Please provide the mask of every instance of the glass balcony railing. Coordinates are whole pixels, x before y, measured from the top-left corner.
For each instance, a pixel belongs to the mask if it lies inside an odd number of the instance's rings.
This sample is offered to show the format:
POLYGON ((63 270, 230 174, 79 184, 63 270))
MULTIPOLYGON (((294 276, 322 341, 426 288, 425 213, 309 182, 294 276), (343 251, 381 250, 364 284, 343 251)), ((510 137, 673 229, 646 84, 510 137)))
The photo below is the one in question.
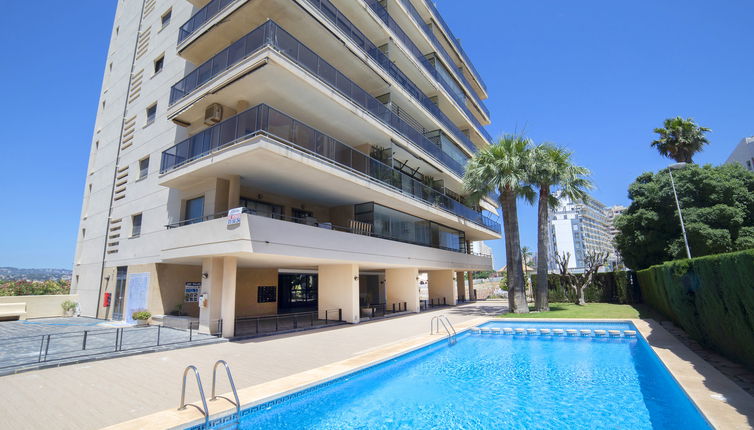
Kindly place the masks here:
POLYGON ((213 78, 266 46, 272 47, 300 66, 309 71, 335 90, 370 113, 380 121, 422 149, 444 166, 462 177, 465 167, 459 163, 383 104, 305 46, 273 21, 268 21, 234 43, 211 59, 198 67, 171 88, 170 103, 174 103, 208 82, 213 78))
POLYGON ((466 104, 465 95, 454 90, 453 86, 440 76, 436 68, 427 59, 410 38, 395 21, 389 14, 387 10, 378 0, 365 0, 370 7, 379 17, 395 34, 404 44, 415 58, 425 69, 428 73, 434 77, 449 94, 459 105, 479 131, 489 141, 493 140, 486 130, 471 112, 466 104))
MULTIPOLYGON (((438 106, 434 103, 380 50, 343 15, 329 0, 306 0, 322 12, 325 17, 347 34, 350 39, 360 47, 371 57, 388 73, 413 97, 432 113, 436 118, 450 130, 457 141, 463 143, 471 152, 476 152, 476 147, 466 135, 440 110, 438 106)), ((213 0, 198 12, 181 27, 179 34, 179 43, 185 39, 205 23, 218 14, 229 5, 239 0, 213 0)), ((466 96, 457 94, 459 89, 449 90, 460 104, 460 99, 466 96)), ((429 64, 430 70, 434 70, 434 76, 441 75, 433 66, 429 64)), ((447 83, 443 84, 452 87, 456 83, 452 85, 447 83)), ((482 103, 483 109, 487 109, 482 103)))
POLYGON ((476 93, 473 88, 474 88, 468 81, 461 70, 456 67, 455 63, 435 35, 429 25, 425 23, 423 19, 410 0, 398 0, 408 11, 414 20, 424 33, 430 40, 435 48, 436 52, 442 57, 449 67, 453 68, 454 74, 467 89, 474 99, 478 107, 489 117, 490 115, 489 110, 476 93))
POLYGON ((256 135, 267 135, 287 146, 300 150, 336 164, 353 172, 364 175, 404 194, 468 220, 474 223, 499 233, 500 229, 499 223, 483 213, 475 210, 450 197, 445 193, 427 186, 414 178, 300 122, 287 115, 264 104, 260 104, 209 128, 173 146, 162 153, 160 173, 166 173, 194 160, 198 159, 256 135))
POLYGON ((481 87, 487 90, 486 84, 483 81, 480 74, 478 73, 473 64, 468 57, 459 41, 459 39, 455 37, 447 24, 442 17, 442 16, 433 4, 433 0, 423 0, 428 7, 437 19, 440 24, 451 39, 451 43, 455 46, 471 72, 481 87))
POLYGON ((199 10, 185 23, 180 28, 178 42, 179 44, 187 38, 203 25, 217 15, 228 6, 237 0, 213 0, 205 6, 199 10))
MULTIPOLYGON (((439 107, 416 86, 402 71, 351 22, 328 0, 306 0, 313 6, 320 10, 324 16, 340 29, 358 46, 374 60, 390 75, 415 99, 423 106, 431 112, 433 116, 451 131, 455 140, 466 146, 474 154, 477 149, 466 134, 465 134, 443 113, 439 107)), ((429 65, 431 69, 437 73, 433 66, 429 65)), ((422 55, 422 61, 427 62, 422 55)))

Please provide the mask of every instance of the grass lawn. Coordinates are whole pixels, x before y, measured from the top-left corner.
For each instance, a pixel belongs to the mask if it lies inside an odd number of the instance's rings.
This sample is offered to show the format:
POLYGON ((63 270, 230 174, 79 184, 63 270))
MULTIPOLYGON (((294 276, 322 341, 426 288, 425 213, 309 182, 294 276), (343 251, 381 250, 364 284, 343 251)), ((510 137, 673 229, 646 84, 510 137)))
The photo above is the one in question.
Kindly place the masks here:
MULTIPOLYGON (((550 311, 524 314, 507 313, 499 316, 509 318, 653 318, 657 319, 656 313, 648 307, 640 305, 637 306, 605 303, 589 303, 585 306, 581 306, 570 303, 550 303, 550 311)), ((533 306, 530 306, 530 310, 533 310, 533 306)))

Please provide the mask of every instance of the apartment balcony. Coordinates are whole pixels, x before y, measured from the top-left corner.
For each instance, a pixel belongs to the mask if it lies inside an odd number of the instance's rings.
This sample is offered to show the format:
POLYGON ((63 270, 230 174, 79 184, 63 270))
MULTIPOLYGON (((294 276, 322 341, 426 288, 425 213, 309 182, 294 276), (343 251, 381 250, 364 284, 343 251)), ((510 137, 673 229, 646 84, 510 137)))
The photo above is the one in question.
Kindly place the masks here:
MULTIPOLYGON (((373 94, 378 95, 390 90, 390 86, 385 86, 384 79, 393 79, 398 87, 415 103, 425 110, 431 121, 438 121, 455 140, 472 154, 485 143, 482 135, 477 139, 475 134, 473 140, 456 125, 467 122, 464 116, 448 103, 444 102, 452 120, 442 110, 425 92, 433 90, 429 82, 424 83, 424 88, 420 88, 402 71, 363 33, 352 23, 328 0, 287 0, 268 5, 269 0, 214 0, 203 9, 199 11, 182 27, 178 47, 179 54, 196 64, 206 61, 213 54, 243 36, 247 30, 261 23, 261 17, 269 17, 284 27, 292 30, 294 37, 304 38, 309 48, 328 55, 331 63, 339 66, 338 62, 352 56, 355 51, 346 49, 326 27, 335 34, 340 32, 363 54, 362 67, 364 60, 371 61, 374 67, 384 73, 382 90, 373 94), (310 20, 312 15, 324 25, 304 26, 300 23, 310 20)), ((384 37, 379 28, 374 28, 373 33, 384 37)), ((338 69, 352 72, 352 68, 340 67, 338 69)), ((355 71, 359 69, 359 65, 353 65, 355 71)))
MULTIPOLYGON (((474 100, 478 108, 482 110, 489 120, 490 115, 488 110, 482 101, 482 98, 487 99, 487 92, 478 83, 476 86, 469 82, 463 72, 463 67, 458 67, 453 59, 441 42, 434 33, 430 24, 427 24, 428 19, 424 18, 414 6, 411 0, 394 0, 395 4, 403 8, 406 12, 406 20, 412 21, 422 35, 412 39, 417 40, 421 40, 423 36, 428 40, 430 48, 436 52, 440 58, 442 58, 447 68, 453 71, 453 76, 464 86, 468 93, 474 100)), ((410 22, 403 24, 403 19, 399 16, 395 17, 403 28, 409 30, 411 26, 410 22)))
MULTIPOLYGON (((366 89, 356 84, 332 65, 321 58, 274 22, 268 21, 200 66, 172 87, 168 112, 168 118, 193 129, 203 121, 206 107, 215 102, 234 109, 239 101, 246 100, 249 104, 267 103, 312 124, 335 124, 340 125, 324 131, 342 140, 382 142, 381 146, 394 146, 399 156, 418 164, 411 167, 459 183, 465 167, 406 121, 370 94, 383 92, 384 84, 381 80, 366 81, 366 89)), ((359 60, 355 57, 345 56, 340 62, 359 60)), ((358 64, 344 64, 345 67, 358 67, 358 64)))
POLYGON ((183 264, 200 264, 202 258, 212 256, 238 256, 239 266, 247 267, 312 268, 325 264, 357 263, 364 270, 411 266, 426 269, 446 269, 450 267, 459 270, 491 270, 492 260, 489 256, 476 255, 445 249, 378 237, 362 229, 346 228, 329 224, 321 225, 308 225, 289 218, 279 217, 273 218, 244 212, 239 224, 229 225, 224 214, 213 215, 190 223, 178 223, 168 226, 162 239, 161 261, 170 263, 183 264))
MULTIPOLYGON (((420 65, 424 72, 428 74, 444 91, 439 91, 439 94, 445 94, 464 114, 464 122, 468 123, 487 143, 493 140, 486 130, 481 122, 489 123, 489 119, 480 107, 474 109, 475 113, 468 107, 466 96, 449 76, 445 76, 441 70, 427 59, 426 54, 421 51, 396 20, 378 0, 363 0, 374 13, 383 26, 387 28, 388 34, 400 43, 408 59, 420 65)), ((401 69, 409 70, 407 65, 401 69)))
POLYGON ((370 201, 465 232, 467 240, 475 241, 500 238, 500 225, 491 215, 464 205, 457 193, 442 187, 431 187, 403 172, 285 114, 266 105, 259 105, 201 132, 162 152, 160 185, 181 189, 205 179, 236 175, 262 188, 279 191, 302 200, 316 198, 319 203, 332 206, 354 204, 370 201))
POLYGON ((479 85, 480 89, 486 93, 487 89, 486 85, 466 53, 463 48, 458 38, 455 37, 450 28, 444 20, 439 12, 434 5, 433 0, 418 0, 428 11, 432 20, 438 23, 440 32, 443 34, 444 38, 467 67, 474 81, 479 85))

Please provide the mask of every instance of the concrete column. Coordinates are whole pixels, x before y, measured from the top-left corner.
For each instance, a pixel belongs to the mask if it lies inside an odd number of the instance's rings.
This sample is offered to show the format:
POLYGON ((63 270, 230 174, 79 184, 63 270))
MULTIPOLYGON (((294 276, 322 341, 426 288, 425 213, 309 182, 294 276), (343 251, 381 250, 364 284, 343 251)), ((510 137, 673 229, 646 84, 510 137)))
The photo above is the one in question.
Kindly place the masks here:
POLYGON ((222 330, 222 336, 228 338, 233 337, 235 325, 236 291, 237 267, 237 257, 223 257, 223 273, 222 280, 221 303, 220 316, 223 321, 222 330))
POLYGON ((229 178, 228 195, 228 209, 230 209, 238 207, 240 203, 240 176, 234 175, 229 178))
MULTIPOLYGON (((325 311, 338 312, 334 309, 341 309, 343 320, 350 323, 358 323, 360 319, 359 296, 359 267, 355 264, 343 264, 341 265, 323 265, 318 267, 318 309, 320 318, 325 318, 325 311)), ((328 320, 338 316, 328 312, 328 320)))
POLYGON ((455 272, 456 279, 457 293, 458 300, 462 297, 467 301, 471 299, 466 291, 466 282, 464 278, 465 272, 461 271, 459 272, 455 272))
POLYGON ((387 307, 391 309, 393 304, 396 304, 396 310, 399 303, 406 303, 406 310, 410 312, 420 312, 419 299, 419 275, 418 268, 403 268, 399 269, 385 269, 385 284, 387 299, 387 307))
POLYGON ((437 270, 435 271, 428 271, 428 288, 430 301, 434 300, 435 304, 443 304, 443 299, 445 304, 453 306, 457 304, 457 288, 453 270, 437 270))
POLYGON ((476 298, 476 295, 474 290, 473 277, 473 272, 467 272, 468 292, 468 296, 470 301, 476 298))
POLYGON ((216 323, 221 317, 221 311, 224 269, 223 271, 223 257, 209 257, 203 259, 202 266, 202 281, 201 294, 206 296, 207 300, 199 302, 199 331, 203 333, 213 333, 216 329, 216 323))

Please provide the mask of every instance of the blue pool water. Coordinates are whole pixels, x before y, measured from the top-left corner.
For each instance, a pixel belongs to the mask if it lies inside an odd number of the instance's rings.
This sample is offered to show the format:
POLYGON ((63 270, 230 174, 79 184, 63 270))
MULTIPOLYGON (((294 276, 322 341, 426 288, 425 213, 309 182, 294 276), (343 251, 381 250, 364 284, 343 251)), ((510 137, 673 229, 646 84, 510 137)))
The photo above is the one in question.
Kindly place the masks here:
MULTIPOLYGON (((244 410, 240 421, 225 419, 215 428, 268 429, 679 429, 690 430, 711 428, 643 339, 496 335, 474 335, 463 332, 454 346, 442 341, 360 372, 292 396, 244 410)), ((486 325, 493 327, 509 327, 635 329, 631 323, 520 323, 494 322, 486 325)))

